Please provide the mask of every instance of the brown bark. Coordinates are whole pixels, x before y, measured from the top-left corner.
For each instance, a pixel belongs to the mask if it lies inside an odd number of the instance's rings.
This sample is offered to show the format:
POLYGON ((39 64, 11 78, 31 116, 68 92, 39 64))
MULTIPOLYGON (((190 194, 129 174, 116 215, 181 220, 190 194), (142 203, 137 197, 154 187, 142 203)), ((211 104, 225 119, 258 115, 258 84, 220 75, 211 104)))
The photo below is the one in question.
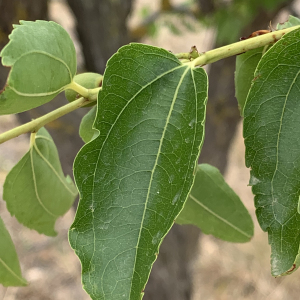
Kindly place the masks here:
POLYGON ((105 66, 108 59, 122 46, 130 42, 126 24, 127 18, 131 10, 133 0, 117 0, 113 1, 101 0, 68 0, 68 3, 77 19, 77 30, 82 46, 87 70, 100 73, 104 73, 105 66))

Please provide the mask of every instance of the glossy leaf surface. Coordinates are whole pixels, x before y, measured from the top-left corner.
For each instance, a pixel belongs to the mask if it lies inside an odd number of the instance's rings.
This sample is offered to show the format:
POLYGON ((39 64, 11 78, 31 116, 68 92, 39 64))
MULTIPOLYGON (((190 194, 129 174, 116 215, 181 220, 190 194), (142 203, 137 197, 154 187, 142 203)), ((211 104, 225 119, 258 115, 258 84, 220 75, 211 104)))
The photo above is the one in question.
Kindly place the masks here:
POLYGON ((84 146, 75 160, 74 169, 76 183, 81 195, 81 199, 74 223, 71 227, 69 237, 71 245, 82 262, 82 278, 84 287, 93 299, 104 299, 108 300, 123 299, 134 300, 141 299, 152 265, 156 258, 162 240, 172 226, 188 195, 194 179, 194 173, 204 134, 205 106, 207 95, 207 76, 202 68, 191 69, 190 65, 182 65, 178 59, 166 50, 139 44, 132 44, 122 47, 109 61, 104 75, 103 88, 99 94, 97 118, 94 125, 100 132, 99 136, 84 146))
POLYGON ((0 217, 0 239, 1 243, 0 250, 0 283, 4 286, 24 286, 28 283, 26 281, 22 276, 21 271, 17 254, 13 243, 9 233, 6 228, 4 224, 2 219, 0 217))
POLYGON ((300 215, 297 210, 299 198, 300 182, 300 130, 300 95, 299 91, 300 83, 300 54, 299 50, 300 44, 300 30, 298 29, 287 34, 266 53, 258 65, 255 75, 257 78, 253 84, 248 95, 244 111, 244 134, 246 149, 246 165, 252 169, 250 182, 254 194, 257 218, 263 230, 268 232, 272 252, 271 259, 272 274, 275 276, 288 274, 297 269, 299 264, 300 224, 300 215))
POLYGON ((254 79, 254 73, 258 63, 262 56, 264 50, 264 46, 260 48, 257 48, 246 52, 237 56, 236 59, 235 83, 235 95, 237 99, 241 115, 243 115, 243 111, 246 100, 251 84, 254 79))
POLYGON ((28 110, 41 105, 53 99, 57 94, 63 90, 66 85, 70 84, 76 72, 76 55, 74 45, 68 33, 59 25, 53 22, 39 21, 34 22, 26 21, 20 21, 20 25, 14 25, 14 29, 12 33, 9 37, 11 41, 1 50, 2 64, 11 68, 5 88, 0 94, 0 115, 7 114, 12 114, 28 110))
POLYGON ((62 171, 56 147, 49 133, 42 127, 36 135, 35 140, 30 149, 9 173, 6 178, 3 189, 3 198, 6 202, 7 208, 11 214, 17 218, 19 222, 28 227, 46 235, 52 236, 56 235, 54 228, 57 218, 65 214, 69 209, 74 201, 77 194, 76 188, 69 175, 65 178, 62 171))
POLYGON ((219 170, 211 165, 206 164, 202 164, 198 166, 194 183, 191 191, 183 209, 176 220, 177 224, 190 224, 198 226, 205 234, 211 234, 223 240, 233 242, 246 242, 250 240, 253 235, 254 227, 251 217, 240 199, 232 189, 228 186, 219 170))
POLYGON ((92 138, 98 134, 98 130, 94 129, 93 126, 96 116, 97 111, 97 107, 95 105, 82 119, 79 130, 79 134, 82 139, 85 143, 88 143, 92 138))

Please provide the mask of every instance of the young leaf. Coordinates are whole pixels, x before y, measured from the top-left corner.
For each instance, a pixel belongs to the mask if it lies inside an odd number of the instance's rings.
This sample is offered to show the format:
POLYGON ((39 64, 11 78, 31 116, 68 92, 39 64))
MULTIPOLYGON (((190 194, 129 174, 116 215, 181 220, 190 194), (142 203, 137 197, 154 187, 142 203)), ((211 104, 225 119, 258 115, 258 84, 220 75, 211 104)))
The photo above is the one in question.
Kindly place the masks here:
POLYGON ((193 68, 189 65, 184 65, 173 55, 166 50, 139 44, 133 44, 122 47, 109 61, 104 75, 103 88, 99 94, 97 115, 94 126, 100 131, 99 136, 84 146, 75 160, 74 169, 75 180, 81 195, 81 199, 74 223, 71 227, 69 235, 70 242, 82 262, 82 279, 84 287, 93 299, 104 299, 108 300, 121 299, 136 300, 141 298, 153 264, 156 258, 162 240, 173 224, 175 219, 181 210, 188 195, 194 179, 193 175, 204 135, 205 106, 207 95, 207 76, 202 68, 193 68))
POLYGON ((300 25, 300 19, 296 17, 290 15, 288 21, 287 21, 283 23, 278 23, 276 29, 279 30, 284 29, 295 26, 300 25))
POLYGON ((26 280, 22 276, 18 258, 14 245, 9 233, 6 228, 4 224, 2 219, 0 217, 0 239, 1 243, 0 252, 0 283, 4 286, 26 286, 27 284, 26 280))
POLYGON ((85 143, 87 143, 91 140, 92 140, 94 136, 95 136, 99 133, 98 130, 94 129, 93 126, 96 116, 97 111, 97 107, 95 105, 82 119, 79 130, 79 134, 82 139, 85 143))
POLYGON ((41 105, 51 100, 69 84, 71 83, 76 71, 76 55, 74 45, 68 33, 59 25, 53 22, 39 21, 34 22, 26 21, 20 21, 20 25, 14 25, 14 29, 10 37, 10 41, 3 49, 0 54, 2 58, 2 64, 11 68, 5 88, 0 94, 0 115, 8 114, 12 114, 28 110, 41 105))
POLYGON ((226 241, 243 243, 249 241, 253 235, 254 228, 252 220, 247 210, 235 192, 230 188, 217 168, 206 164, 202 164, 198 166, 194 183, 191 191, 183 209, 176 220, 177 224, 192 224, 197 226, 206 234, 211 234, 218 238, 222 239, 226 241))
POLYGON ((245 102, 252 82, 254 78, 254 73, 258 63, 262 56, 264 50, 264 46, 260 48, 257 48, 246 52, 237 56, 236 60, 235 83, 235 95, 237 99, 241 115, 243 115, 243 111, 245 102))
POLYGON ((10 172, 6 178, 3 189, 3 198, 7 204, 7 208, 12 215, 15 215, 19 222, 28 227, 46 235, 52 236, 56 235, 54 227, 57 218, 61 216, 67 212, 71 206, 77 194, 76 188, 69 175, 65 178, 61 167, 56 147, 49 133, 42 127, 36 135, 35 140, 31 146, 30 149, 10 172))
POLYGON ((300 42, 300 30, 298 29, 283 36, 262 58, 258 65, 255 75, 256 79, 253 84, 248 95, 244 111, 244 134, 246 149, 246 165, 252 169, 250 182, 254 194, 257 218, 263 230, 268 232, 272 252, 271 259, 272 274, 275 276, 288 274, 295 270, 299 267, 300 222, 300 215, 297 211, 300 186, 300 141, 299 137, 300 115, 299 87, 300 83, 300 56, 299 52, 300 42))

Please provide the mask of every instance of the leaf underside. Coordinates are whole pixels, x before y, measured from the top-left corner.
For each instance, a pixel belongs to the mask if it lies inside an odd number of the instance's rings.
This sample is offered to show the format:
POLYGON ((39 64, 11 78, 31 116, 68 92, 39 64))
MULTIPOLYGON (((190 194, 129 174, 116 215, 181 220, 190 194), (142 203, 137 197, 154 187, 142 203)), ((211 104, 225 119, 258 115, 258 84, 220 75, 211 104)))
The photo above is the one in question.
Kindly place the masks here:
POLYGON ((36 135, 35 142, 30 149, 8 174, 5 181, 3 189, 3 198, 6 202, 8 211, 17 218, 19 222, 28 227, 46 235, 52 236, 56 235, 54 228, 57 218, 65 214, 69 209, 74 201, 77 194, 76 188, 70 177, 64 177, 61 167, 56 147, 49 133, 42 127, 36 135))
POLYGON ((39 21, 34 22, 28 21, 20 21, 20 25, 14 25, 14 29, 10 36, 10 41, 3 49, 0 54, 2 58, 2 64, 11 68, 6 85, 0 95, 0 115, 13 114, 28 110, 48 102, 64 89, 65 86, 71 83, 76 71, 76 54, 74 45, 68 33, 59 25, 53 22, 39 21))
POLYGON ((279 30, 285 29, 291 27, 295 26, 300 25, 300 19, 296 17, 290 15, 287 21, 286 22, 277 24, 277 25, 276 29, 279 30))
POLYGON ((0 252, 0 283, 4 286, 26 286, 27 284, 26 280, 22 276, 18 258, 15 248, 9 233, 6 228, 4 224, 2 219, 0 217, 0 239, 1 243, 0 252))
POLYGON ((271 259, 272 274, 275 276, 289 274, 297 269, 299 265, 300 221, 300 215, 297 211, 299 198, 300 182, 299 174, 300 170, 300 87, 300 51, 300 30, 295 30, 287 34, 270 49, 262 58, 255 73, 256 78, 248 95, 244 111, 244 134, 246 149, 246 165, 251 168, 251 175, 250 184, 255 195, 255 202, 257 218, 263 230, 268 232, 272 252, 271 259))
POLYGON ((93 299, 104 300, 126 299, 135 300, 143 298, 143 292, 162 240, 173 224, 175 219, 181 210, 193 183, 194 173, 204 134, 205 107, 207 95, 207 76, 202 68, 193 69, 188 65, 182 65, 172 54, 165 50, 140 44, 133 44, 123 47, 109 60, 104 76, 103 89, 99 96, 97 117, 94 125, 100 132, 99 136, 83 147, 75 160, 74 169, 75 180, 81 195, 79 207, 69 234, 70 244, 74 248, 82 263, 82 279, 85 289, 93 299))
POLYGON ((198 166, 194 183, 191 191, 183 209, 176 220, 177 224, 192 224, 197 226, 206 234, 211 234, 218 238, 226 241, 243 243, 248 241, 252 238, 254 229, 253 223, 250 215, 240 199, 232 189, 228 186, 219 170, 211 165, 206 164, 202 164, 198 166))
POLYGON ((98 131, 97 130, 93 128, 93 126, 96 116, 97 111, 97 107, 95 105, 82 119, 81 124, 80 122, 79 134, 82 139, 85 143, 87 143, 95 137, 98 133, 98 131))

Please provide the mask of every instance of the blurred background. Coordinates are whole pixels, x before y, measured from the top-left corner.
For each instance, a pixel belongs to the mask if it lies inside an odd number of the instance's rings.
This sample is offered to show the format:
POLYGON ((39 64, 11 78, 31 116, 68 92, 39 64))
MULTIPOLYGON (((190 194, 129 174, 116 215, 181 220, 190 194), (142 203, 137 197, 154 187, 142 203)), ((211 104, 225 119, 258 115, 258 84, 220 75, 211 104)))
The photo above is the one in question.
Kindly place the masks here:
MULTIPOLYGON (((234 95, 234 82, 235 56, 206 66, 210 83, 206 127, 206 136, 200 160, 218 167, 249 210, 255 222, 255 235, 252 241, 246 244, 230 244, 202 234, 199 229, 191 226, 174 226, 163 242, 145 291, 144 300, 154 300, 273 299, 300 299, 300 270, 291 276, 274 279, 270 273, 270 251, 266 234, 262 232, 256 221, 251 189, 247 186, 250 172, 244 167, 244 146, 242 136, 241 120, 234 95)), ((107 59, 123 45, 133 41, 162 47, 175 53, 188 52, 193 45, 201 52, 236 41, 242 36, 248 36, 254 31, 267 28, 271 20, 275 29, 277 23, 286 21, 289 14, 300 16, 300 1, 270 0, 86 0, 0 0, 0 51, 8 41, 8 36, 17 20, 34 20, 38 19, 53 20, 60 24, 69 32, 76 46, 78 61, 78 72, 89 71, 103 73, 107 59)), ((7 173, 29 148, 28 136, 23 135, 0 146, 0 213, 15 243, 24 277, 31 283, 25 288, 0 288, 0 300, 81 300, 90 299, 82 289, 80 277, 80 263, 67 242, 67 231, 74 217, 75 207, 57 222, 58 237, 49 238, 25 228, 9 215, 2 200, 2 186, 7 173)), ((79 122, 88 109, 81 109, 49 124, 47 128, 56 142, 65 173, 72 174, 72 164, 76 154, 83 144, 78 135, 79 122)), ((13 116, 0 116, 0 133, 5 131, 67 103, 61 94, 54 101, 28 112, 13 116)), ((0 89, 5 85, 8 70, 0 65, 0 89)))

